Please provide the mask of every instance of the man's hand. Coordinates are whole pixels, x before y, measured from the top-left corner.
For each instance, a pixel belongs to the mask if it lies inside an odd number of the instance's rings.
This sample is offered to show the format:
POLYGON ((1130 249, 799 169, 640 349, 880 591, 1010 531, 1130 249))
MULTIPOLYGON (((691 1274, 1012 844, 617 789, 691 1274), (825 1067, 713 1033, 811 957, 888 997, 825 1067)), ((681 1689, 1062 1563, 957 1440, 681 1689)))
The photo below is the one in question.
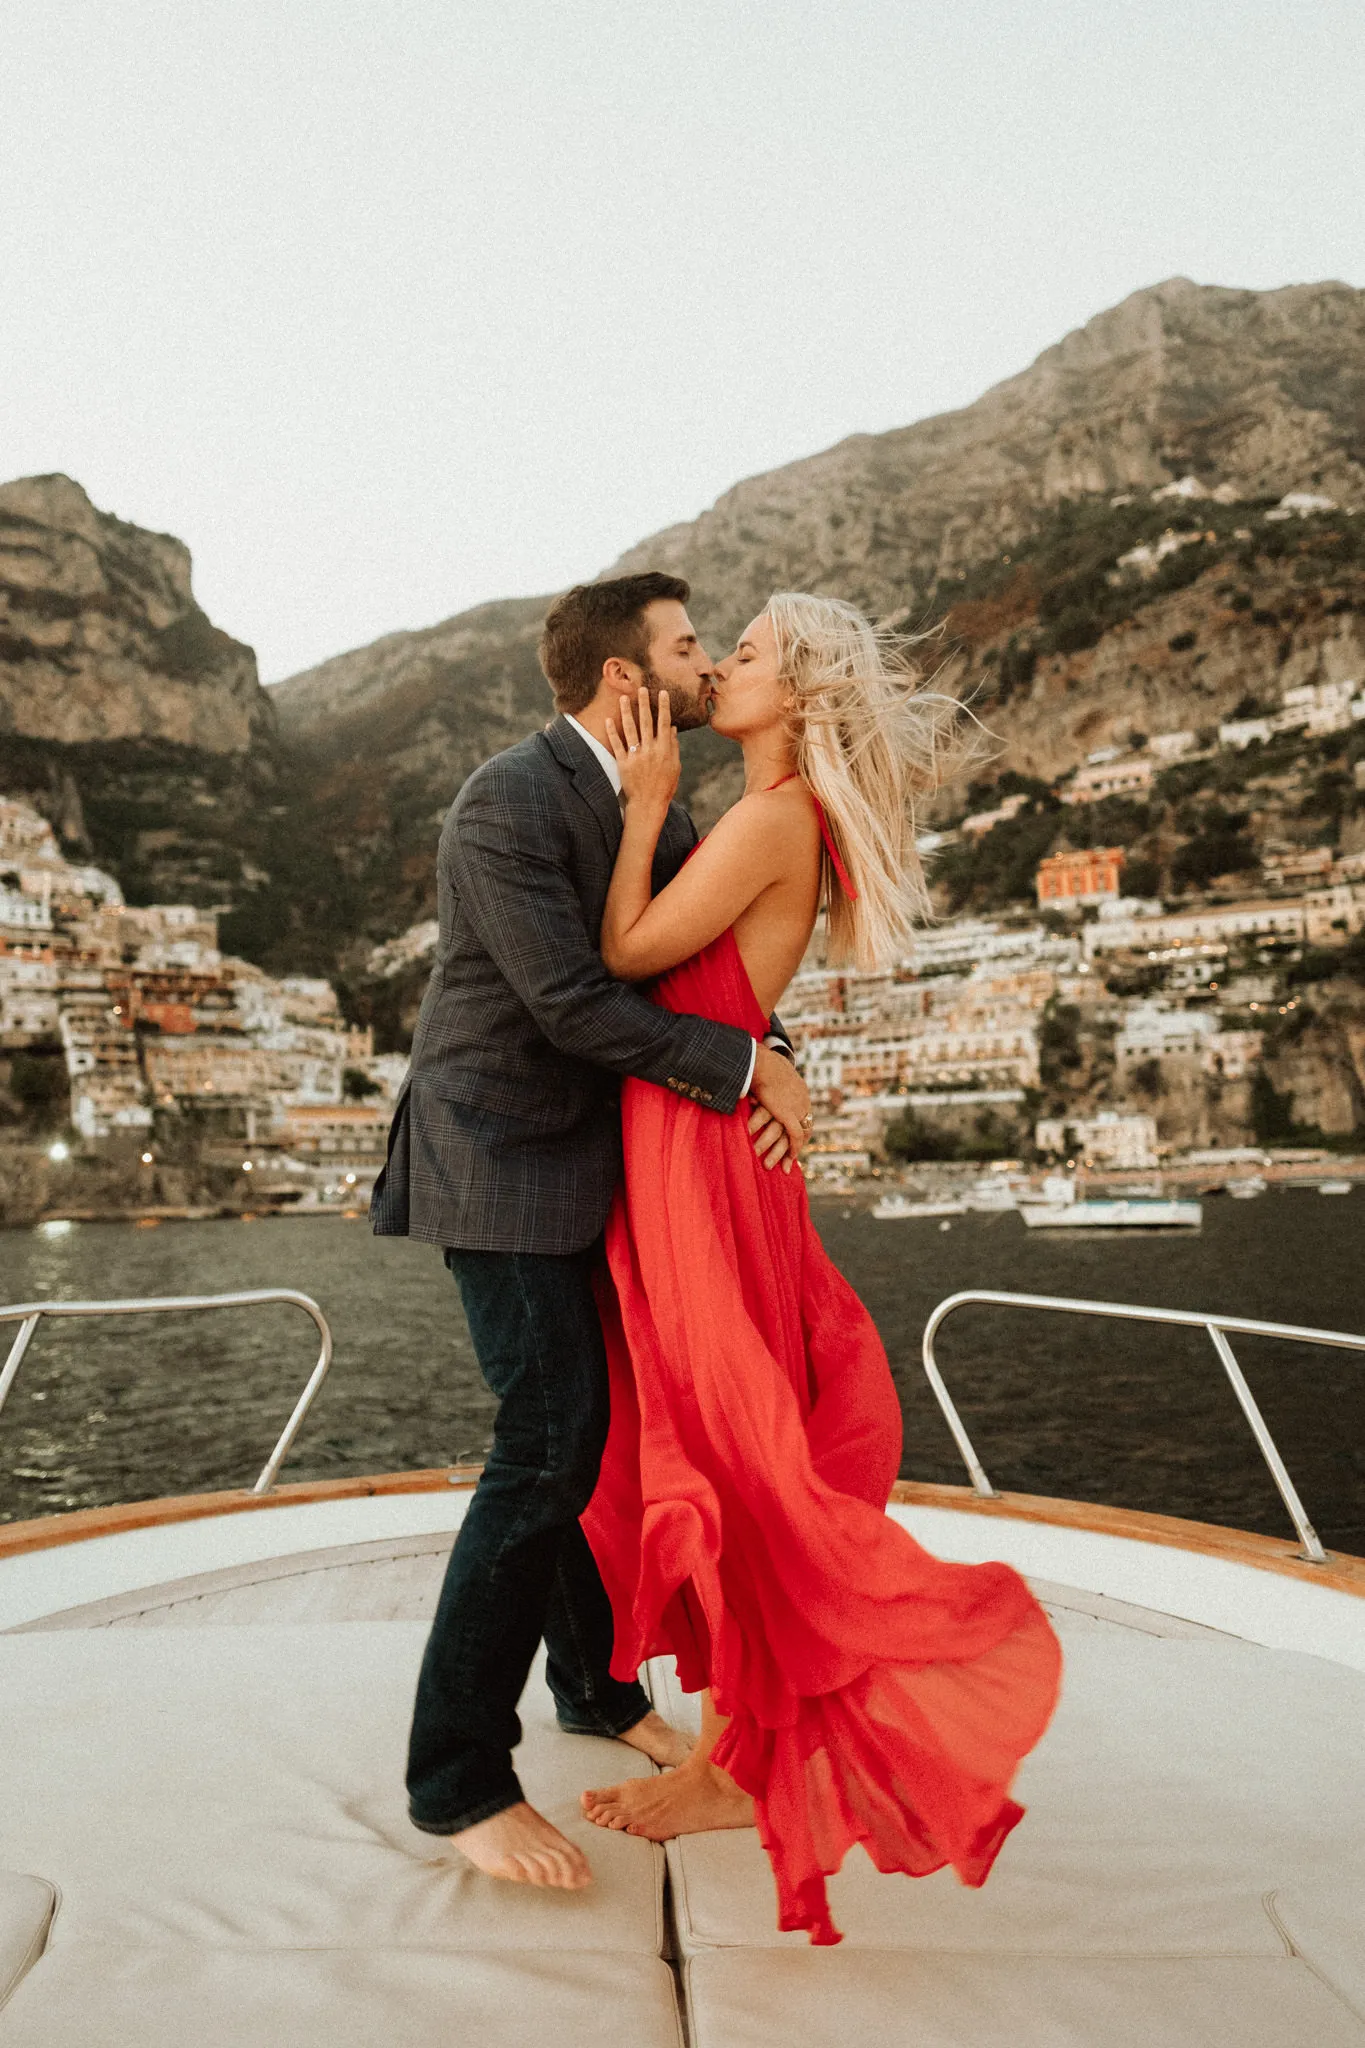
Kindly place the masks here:
POLYGON ((808 1140, 812 1123, 809 1090, 792 1062, 765 1045, 758 1046, 751 1091, 759 1105, 748 1123, 756 1151, 766 1167, 771 1169, 781 1163, 788 1172, 808 1140))

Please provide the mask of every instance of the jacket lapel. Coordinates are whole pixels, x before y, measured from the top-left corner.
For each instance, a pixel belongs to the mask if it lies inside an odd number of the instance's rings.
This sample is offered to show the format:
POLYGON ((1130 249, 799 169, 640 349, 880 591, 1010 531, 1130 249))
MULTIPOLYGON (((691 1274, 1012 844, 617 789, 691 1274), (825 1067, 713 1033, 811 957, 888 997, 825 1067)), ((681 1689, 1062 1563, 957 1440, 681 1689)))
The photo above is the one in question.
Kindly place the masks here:
POLYGON ((546 728, 546 738, 556 757, 571 775, 575 790, 593 813, 602 829, 610 861, 614 862, 622 834, 622 820, 619 802, 601 766, 585 742, 561 714, 546 728))

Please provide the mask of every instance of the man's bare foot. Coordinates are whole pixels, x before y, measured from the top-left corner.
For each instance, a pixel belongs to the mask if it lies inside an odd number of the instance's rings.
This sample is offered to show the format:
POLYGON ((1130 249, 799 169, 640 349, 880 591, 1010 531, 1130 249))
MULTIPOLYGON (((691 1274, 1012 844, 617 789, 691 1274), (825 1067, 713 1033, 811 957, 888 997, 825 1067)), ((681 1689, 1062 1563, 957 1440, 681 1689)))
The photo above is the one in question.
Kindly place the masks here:
POLYGON ((592 1884, 592 1873, 583 1853, 530 1805, 521 1801, 449 1837, 454 1846, 479 1870, 493 1877, 542 1887, 578 1890, 592 1884))
POLYGON ((595 1825, 663 1842, 683 1834, 754 1826, 754 1802, 722 1771, 708 1762, 693 1763, 666 1776, 626 1781, 612 1787, 585 1792, 582 1796, 583 1811, 595 1825))
POLYGON ((695 1746, 692 1739, 666 1722, 657 1712, 650 1710, 644 1718, 622 1734, 617 1739, 643 1753, 658 1765, 666 1767, 683 1765, 691 1755, 695 1746))

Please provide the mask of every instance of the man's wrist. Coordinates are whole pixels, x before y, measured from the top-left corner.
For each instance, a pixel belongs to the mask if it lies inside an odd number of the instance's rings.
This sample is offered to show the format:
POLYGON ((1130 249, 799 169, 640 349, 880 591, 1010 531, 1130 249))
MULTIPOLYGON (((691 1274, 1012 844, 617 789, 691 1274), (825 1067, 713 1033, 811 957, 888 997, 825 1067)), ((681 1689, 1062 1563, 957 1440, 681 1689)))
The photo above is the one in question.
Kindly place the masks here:
POLYGON ((747 1075, 741 1091, 741 1100, 751 1093, 758 1061, 758 1056, 760 1049, 759 1043, 756 1039, 751 1041, 751 1050, 747 1075))

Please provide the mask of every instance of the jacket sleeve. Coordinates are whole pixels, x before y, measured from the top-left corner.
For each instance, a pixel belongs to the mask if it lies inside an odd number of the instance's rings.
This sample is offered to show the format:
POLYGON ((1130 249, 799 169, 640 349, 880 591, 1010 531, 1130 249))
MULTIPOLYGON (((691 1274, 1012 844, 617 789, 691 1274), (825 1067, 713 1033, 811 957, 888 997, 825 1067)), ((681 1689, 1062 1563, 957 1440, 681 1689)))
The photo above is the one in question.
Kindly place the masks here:
POLYGON ((753 1040, 738 1027, 664 1010, 608 973, 592 941, 572 878, 568 837, 556 802, 531 778, 511 779, 494 763, 464 788, 443 835, 442 857, 450 883, 481 942, 548 1040, 561 1051, 614 1071, 660 1084, 723 1114, 736 1108, 749 1073, 753 1040))

